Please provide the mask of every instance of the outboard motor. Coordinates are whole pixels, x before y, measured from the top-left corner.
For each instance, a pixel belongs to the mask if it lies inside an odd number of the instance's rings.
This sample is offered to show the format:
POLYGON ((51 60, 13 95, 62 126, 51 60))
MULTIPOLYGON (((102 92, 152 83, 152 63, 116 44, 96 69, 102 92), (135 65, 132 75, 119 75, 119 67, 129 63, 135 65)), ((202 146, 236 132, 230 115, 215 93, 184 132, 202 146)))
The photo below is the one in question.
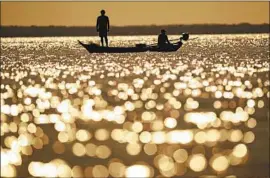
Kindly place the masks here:
POLYGON ((187 33, 182 33, 182 37, 181 38, 185 41, 187 41, 189 38, 189 34, 187 33))

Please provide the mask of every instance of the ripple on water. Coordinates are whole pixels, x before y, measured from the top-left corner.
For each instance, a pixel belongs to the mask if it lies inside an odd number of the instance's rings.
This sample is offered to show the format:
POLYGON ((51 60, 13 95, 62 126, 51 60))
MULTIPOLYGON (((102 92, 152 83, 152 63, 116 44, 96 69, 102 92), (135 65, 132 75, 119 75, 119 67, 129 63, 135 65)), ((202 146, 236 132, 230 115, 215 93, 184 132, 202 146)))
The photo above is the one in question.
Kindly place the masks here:
MULTIPOLYGON (((44 38, 1 38, 1 141, 1 176, 13 177, 19 176, 64 177, 77 176, 96 177, 173 176, 185 176, 217 173, 228 176, 227 170, 242 164, 247 171, 251 166, 247 162, 249 155, 256 157, 256 150, 249 148, 256 138, 261 136, 255 134, 257 123, 267 123, 269 92, 269 59, 268 36, 264 34, 252 35, 199 35, 197 40, 189 41, 177 52, 172 53, 108 54, 89 54, 77 44, 77 38, 70 37, 44 38)), ((154 36, 143 36, 139 37, 110 37, 112 46, 122 46, 155 40, 154 36)), ((98 38, 78 37, 84 41, 97 41, 98 38)), ((259 138, 268 143, 267 138, 259 138)), ((237 170, 235 175, 242 175, 237 170)))

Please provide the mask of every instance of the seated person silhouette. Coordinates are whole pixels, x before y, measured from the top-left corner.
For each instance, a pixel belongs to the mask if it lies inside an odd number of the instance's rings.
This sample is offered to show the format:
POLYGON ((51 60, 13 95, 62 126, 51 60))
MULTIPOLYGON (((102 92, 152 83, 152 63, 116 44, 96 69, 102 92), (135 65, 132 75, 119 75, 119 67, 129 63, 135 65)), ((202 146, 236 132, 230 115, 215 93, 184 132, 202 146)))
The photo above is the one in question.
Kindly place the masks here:
POLYGON ((108 16, 105 16, 105 10, 102 10, 100 11, 101 15, 97 18, 96 29, 98 33, 99 31, 99 35, 101 39, 101 43, 103 47, 104 45, 103 38, 105 38, 106 45, 108 48, 108 43, 107 32, 108 32, 110 27, 109 20, 108 16))
POLYGON ((161 31, 161 34, 159 34, 158 39, 158 47, 162 49, 164 49, 170 47, 171 43, 170 43, 166 34, 166 32, 163 28, 161 31))

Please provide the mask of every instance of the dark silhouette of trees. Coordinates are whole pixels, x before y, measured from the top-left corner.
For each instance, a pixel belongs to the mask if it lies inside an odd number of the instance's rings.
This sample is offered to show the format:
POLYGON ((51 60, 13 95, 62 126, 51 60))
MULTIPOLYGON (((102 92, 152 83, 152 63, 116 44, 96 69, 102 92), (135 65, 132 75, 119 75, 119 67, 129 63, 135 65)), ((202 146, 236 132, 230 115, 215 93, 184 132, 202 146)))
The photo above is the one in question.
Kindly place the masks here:
MULTIPOLYGON (((158 35, 161 29, 165 29, 169 35, 178 35, 184 32, 188 32, 192 34, 219 34, 252 33, 269 33, 269 24, 261 24, 255 25, 253 24, 244 23, 240 24, 235 24, 231 25, 221 24, 204 24, 182 25, 164 25, 158 26, 154 25, 148 26, 126 26, 122 27, 118 26, 112 26, 109 34, 110 36, 115 35, 158 35)), ((0 26, 0 37, 27 37, 50 36, 98 36, 95 26, 89 27, 79 27, 57 26, 0 26)))

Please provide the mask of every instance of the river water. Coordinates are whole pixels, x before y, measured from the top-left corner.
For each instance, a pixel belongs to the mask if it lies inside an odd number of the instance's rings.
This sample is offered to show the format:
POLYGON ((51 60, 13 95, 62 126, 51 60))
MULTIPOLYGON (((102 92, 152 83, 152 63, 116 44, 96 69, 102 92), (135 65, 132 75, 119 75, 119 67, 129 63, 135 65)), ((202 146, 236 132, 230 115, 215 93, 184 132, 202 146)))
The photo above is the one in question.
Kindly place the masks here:
MULTIPOLYGON (((20 177, 36 176, 41 177, 181 177, 256 177, 269 177, 269 35, 265 34, 242 35, 192 35, 179 51, 170 53, 162 53, 152 52, 124 54, 90 54, 78 44, 76 40, 97 42, 99 38, 89 37, 16 38, 1 38, 1 176, 20 177)), ((156 36, 144 36, 134 37, 122 36, 109 38, 111 46, 132 46, 137 43, 151 43, 156 41, 156 36)))

